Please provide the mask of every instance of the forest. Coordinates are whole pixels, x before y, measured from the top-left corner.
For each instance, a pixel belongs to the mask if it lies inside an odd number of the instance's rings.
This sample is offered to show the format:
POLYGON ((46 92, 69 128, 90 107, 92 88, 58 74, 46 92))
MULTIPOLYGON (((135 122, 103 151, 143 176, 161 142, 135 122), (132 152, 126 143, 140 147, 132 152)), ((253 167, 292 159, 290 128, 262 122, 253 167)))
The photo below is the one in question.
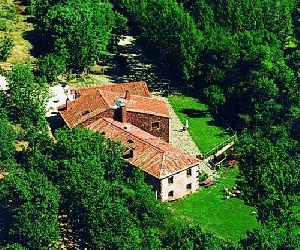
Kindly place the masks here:
MULTIPOLYGON (((82 249, 295 249, 299 249, 300 219, 299 193, 300 189, 300 60, 300 1, 294 0, 90 0, 29 0, 24 2, 27 11, 33 18, 43 51, 37 61, 38 69, 33 71, 29 64, 22 62, 14 64, 7 76, 9 87, 8 92, 0 91, 0 132, 2 143, 0 150, 0 185, 0 249, 61 249, 62 242, 71 249, 75 243, 82 249), (199 225, 192 225, 175 217, 165 204, 155 199, 150 186, 145 183, 143 172, 132 168, 122 158, 123 146, 116 142, 105 139, 103 135, 81 128, 70 129, 62 128, 51 134, 45 117, 46 101, 49 95, 47 84, 69 70, 82 71, 111 51, 125 32, 132 32, 139 37, 139 44, 147 55, 155 57, 167 72, 174 85, 185 93, 202 100, 208 105, 213 115, 225 117, 232 127, 238 131, 238 142, 235 149, 239 160, 239 174, 236 183, 243 192, 242 200, 256 208, 260 227, 248 231, 246 236, 235 242, 202 230, 199 225)), ((5 61, 11 53, 14 45, 6 27, 10 19, 11 8, 7 3, 0 11, 0 61, 5 61)))

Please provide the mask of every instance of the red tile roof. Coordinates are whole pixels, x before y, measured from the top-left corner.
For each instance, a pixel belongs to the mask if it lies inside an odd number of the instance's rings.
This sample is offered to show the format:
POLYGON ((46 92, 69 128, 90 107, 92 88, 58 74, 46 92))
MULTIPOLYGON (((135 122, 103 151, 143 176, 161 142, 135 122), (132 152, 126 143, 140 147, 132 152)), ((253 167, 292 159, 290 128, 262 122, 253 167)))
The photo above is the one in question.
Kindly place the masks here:
POLYGON ((104 132, 106 137, 124 144, 129 148, 134 148, 134 156, 128 161, 133 165, 139 167, 144 171, 160 179, 167 177, 195 165, 200 163, 200 160, 190 156, 182 151, 154 136, 128 123, 121 123, 108 118, 102 118, 87 126, 87 127, 96 132, 104 132))
POLYGON ((162 117, 169 117, 169 111, 168 107, 164 101, 154 98, 148 97, 144 97, 136 95, 130 94, 130 99, 128 100, 124 99, 125 97, 125 93, 120 93, 101 90, 97 90, 102 96, 102 97, 111 108, 115 109, 116 107, 115 100, 119 99, 123 101, 124 102, 126 106, 126 110, 134 112, 151 114, 162 117))
POLYGON ((96 90, 95 90, 89 95, 82 96, 73 101, 69 101, 67 107, 67 109, 65 109, 65 105, 59 107, 60 114, 67 126, 71 128, 105 111, 109 109, 109 105, 103 99, 100 93, 96 90))
POLYGON ((109 109, 116 109, 117 107, 115 103, 116 99, 121 99, 126 105, 126 110, 133 112, 150 114, 162 117, 169 117, 169 109, 164 101, 149 97, 146 97, 130 94, 130 100, 123 99, 125 98, 125 93, 112 92, 108 91, 102 90, 96 88, 90 90, 78 98, 74 100, 69 102, 66 110, 64 106, 60 107, 60 114, 63 119, 66 123, 68 127, 74 127, 87 120, 109 109))
POLYGON ((98 86, 94 87, 82 88, 79 89, 81 95, 85 95, 89 93, 89 91, 94 90, 104 90, 114 92, 123 93, 127 91, 128 90, 131 94, 140 96, 149 97, 151 96, 149 90, 145 81, 141 81, 137 82, 119 83, 118 84, 106 85, 98 86))

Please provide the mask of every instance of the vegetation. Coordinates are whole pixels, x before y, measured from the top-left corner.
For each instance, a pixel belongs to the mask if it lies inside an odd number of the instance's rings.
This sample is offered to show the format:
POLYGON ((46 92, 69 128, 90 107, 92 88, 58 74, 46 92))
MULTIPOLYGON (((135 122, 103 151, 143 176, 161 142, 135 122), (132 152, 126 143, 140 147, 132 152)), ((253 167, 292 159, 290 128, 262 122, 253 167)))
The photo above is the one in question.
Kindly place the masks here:
POLYGON ((0 61, 6 61, 9 56, 11 55, 14 44, 12 38, 8 36, 5 36, 5 37, 1 39, 0 44, 0 61))
POLYGON ((54 54, 49 53, 44 56, 40 57, 38 60, 38 73, 39 77, 42 82, 47 82, 49 83, 54 82, 58 80, 57 77, 66 71, 66 62, 64 57, 54 54))
POLYGON ((168 100, 172 106, 175 112, 184 125, 187 119, 189 123, 189 132, 192 138, 201 152, 205 154, 223 142, 230 137, 230 133, 226 132, 223 128, 215 124, 214 123, 214 119, 209 112, 208 106, 202 103, 198 100, 194 98, 181 95, 172 95, 168 97, 168 100))
POLYGON ((174 212, 174 214, 183 220, 186 220, 193 224, 199 224, 203 231, 213 233, 222 238, 230 239, 234 242, 238 242, 242 238, 246 236, 247 230, 259 227, 255 215, 249 215, 256 209, 253 207, 244 205, 242 199, 235 198, 225 199, 226 195, 224 188, 233 188, 238 172, 237 168, 230 169, 221 167, 220 176, 215 185, 208 188, 203 187, 199 192, 191 195, 181 200, 170 203, 170 207, 174 212))
MULTIPOLYGON (((248 232, 243 240, 237 243, 244 233, 232 232, 236 246, 246 249, 298 249, 299 219, 298 209, 300 184, 299 131, 300 108, 299 63, 299 20, 300 2, 296 0, 249 0, 130 0, 74 1, 35 0, 23 2, 29 5, 42 40, 48 41, 46 54, 38 60, 39 72, 35 76, 28 64, 16 63, 8 77, 9 89, 6 93, 0 92, 0 133, 3 145, 0 150, 0 170, 5 172, 0 182, 0 215, 8 219, 1 223, 0 245, 6 249, 45 249, 59 247, 63 236, 57 216, 66 213, 72 232, 81 238, 83 247, 115 249, 206 249, 235 248, 231 242, 218 237, 227 235, 219 228, 207 229, 202 217, 192 216, 190 207, 183 214, 191 218, 191 223, 183 223, 172 216, 165 206, 154 199, 150 187, 145 184, 142 173, 132 169, 121 158, 123 147, 85 129, 61 130, 54 135, 55 143, 49 137, 44 115, 47 90, 43 82, 55 81, 58 75, 69 69, 81 70, 103 57, 118 40, 127 26, 127 17, 131 26, 140 37, 143 48, 155 55, 183 88, 189 87, 194 97, 205 97, 210 111, 219 116, 226 116, 231 124, 240 129, 240 138, 237 150, 240 166, 237 184, 243 193, 242 199, 249 204, 256 207, 260 226, 248 232), (28 147, 15 152, 16 139, 27 140, 28 147)), ((216 126, 206 126, 211 121, 206 108, 195 99, 181 96, 170 96, 169 100, 182 121, 189 119, 190 132, 201 151, 206 152, 228 136, 216 126)), ((0 61, 7 61, 17 37, 8 35, 11 24, 18 19, 17 7, 9 1, 1 1, 0 16, 0 29, 6 38, 0 41, 0 61)), ((174 204, 174 208, 184 206, 184 201, 195 209, 209 210, 200 198, 208 193, 202 192, 174 204)), ((249 211, 239 200, 221 201, 218 188, 207 190, 215 196, 214 207, 221 202, 243 207, 239 211, 249 211)), ((255 227, 254 219, 249 223, 255 227)))
POLYGON ((45 115, 45 107, 48 95, 47 92, 48 90, 46 86, 41 83, 37 82, 32 71, 32 70, 28 64, 18 63, 12 69, 12 70, 8 76, 9 89, 7 95, 8 93, 9 98, 6 98, 7 106, 7 110, 9 114, 10 118, 19 123, 26 129, 33 125, 35 127, 39 129, 45 128, 46 124, 45 115))

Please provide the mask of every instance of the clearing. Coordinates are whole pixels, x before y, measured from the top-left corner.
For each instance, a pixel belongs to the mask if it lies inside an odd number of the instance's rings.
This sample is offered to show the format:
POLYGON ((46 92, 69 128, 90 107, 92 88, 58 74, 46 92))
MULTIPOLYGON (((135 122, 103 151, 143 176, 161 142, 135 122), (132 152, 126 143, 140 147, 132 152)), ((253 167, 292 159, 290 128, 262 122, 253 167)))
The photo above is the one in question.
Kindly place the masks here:
POLYGON ((200 151, 204 154, 208 152, 217 146, 222 143, 232 135, 230 131, 226 131, 223 127, 216 125, 215 121, 209 112, 207 105, 203 104, 198 100, 194 98, 182 95, 169 95, 168 100, 171 105, 179 118, 184 125, 186 120, 188 120, 189 126, 189 133, 193 139, 200 151))
POLYGON ((244 204, 242 200, 237 198, 231 198, 227 200, 224 199, 224 188, 231 188, 234 186, 236 177, 238 173, 238 168, 224 168, 219 171, 220 176, 215 185, 205 188, 198 190, 200 191, 175 202, 169 203, 170 208, 176 216, 185 220, 189 221, 193 224, 199 224, 204 231, 214 233, 220 237, 226 239, 230 239, 236 242, 246 235, 247 230, 258 227, 259 225, 254 215, 250 215, 251 212, 255 211, 255 208, 244 204))

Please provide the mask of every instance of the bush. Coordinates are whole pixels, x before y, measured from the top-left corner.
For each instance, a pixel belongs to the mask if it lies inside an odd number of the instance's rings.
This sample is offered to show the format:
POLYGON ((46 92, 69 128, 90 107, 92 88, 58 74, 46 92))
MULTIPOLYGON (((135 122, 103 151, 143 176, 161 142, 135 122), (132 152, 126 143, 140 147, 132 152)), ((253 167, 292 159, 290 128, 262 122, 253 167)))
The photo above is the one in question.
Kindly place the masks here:
POLYGON ((57 80, 57 76, 58 76, 66 71, 66 61, 64 57, 60 55, 53 54, 51 53, 39 58, 38 63, 38 71, 39 77, 43 78, 48 82, 53 82, 57 80))
POLYGON ((0 18, 6 18, 4 19, 14 20, 12 21, 16 20, 17 13, 16 10, 16 6, 13 4, 2 4, 0 11, 0 18))
POLYGON ((9 56, 11 55, 13 47, 14 47, 14 43, 11 37, 6 35, 5 37, 0 40, 0 61, 6 61, 9 56))
POLYGON ((5 19, 4 18, 0 18, 0 31, 6 31, 7 29, 7 24, 5 19))
POLYGON ((12 171, 1 181, 0 192, 0 208, 7 217, 8 239, 11 242, 17 242, 31 249, 49 249, 48 246, 54 244, 60 240, 60 230, 57 218, 58 211, 60 203, 60 194, 58 189, 48 180, 46 176, 36 171, 25 172, 22 168, 12 171))
POLYGON ((11 244, 10 244, 0 249, 5 250, 24 250, 28 249, 19 244, 15 243, 11 244))

